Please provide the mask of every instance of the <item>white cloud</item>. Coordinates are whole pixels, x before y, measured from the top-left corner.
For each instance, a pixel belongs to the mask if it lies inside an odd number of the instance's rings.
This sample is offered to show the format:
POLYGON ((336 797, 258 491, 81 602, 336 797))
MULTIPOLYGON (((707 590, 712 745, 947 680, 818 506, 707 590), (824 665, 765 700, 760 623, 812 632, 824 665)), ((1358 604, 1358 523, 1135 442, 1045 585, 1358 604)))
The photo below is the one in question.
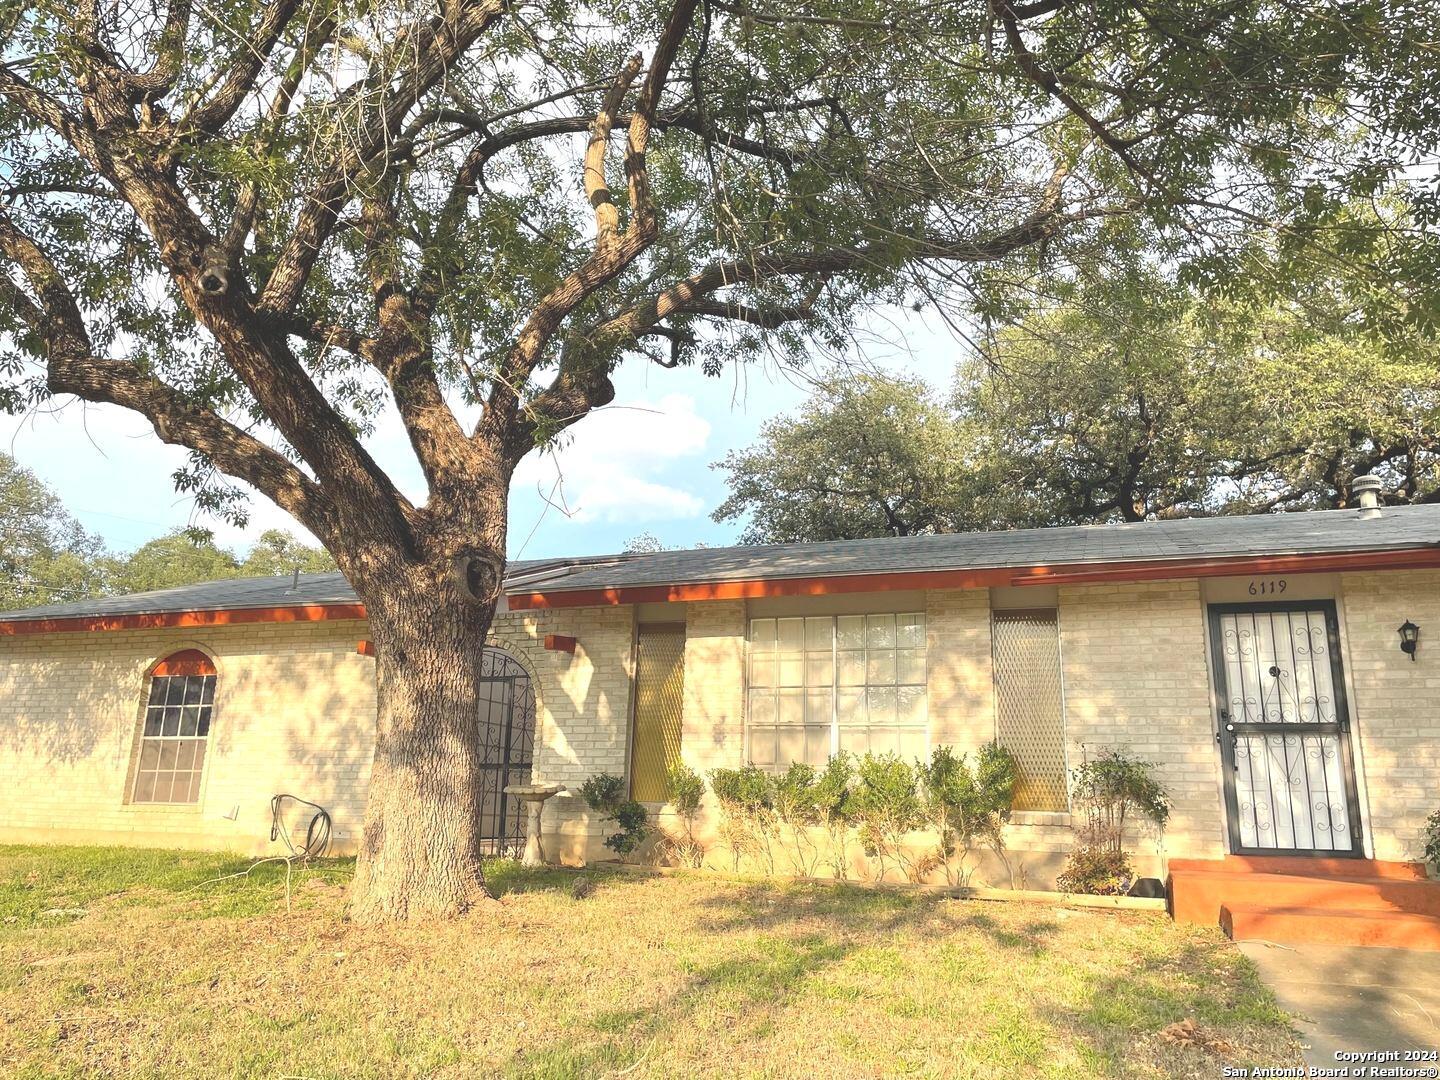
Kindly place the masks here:
POLYGON ((704 513, 705 502, 694 493, 662 482, 667 468, 678 459, 695 457, 705 451, 712 425, 697 412, 695 399, 687 395, 669 394, 656 401, 637 400, 599 410, 571 429, 572 435, 555 452, 525 457, 515 475, 512 492, 538 491, 558 507, 563 507, 572 522, 636 523, 695 518, 704 513))

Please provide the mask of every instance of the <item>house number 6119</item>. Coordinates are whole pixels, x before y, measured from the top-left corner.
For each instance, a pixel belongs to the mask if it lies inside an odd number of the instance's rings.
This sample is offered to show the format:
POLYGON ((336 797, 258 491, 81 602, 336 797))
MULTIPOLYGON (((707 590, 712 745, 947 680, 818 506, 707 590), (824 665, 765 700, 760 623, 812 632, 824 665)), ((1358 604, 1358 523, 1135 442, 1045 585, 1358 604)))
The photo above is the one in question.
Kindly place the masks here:
POLYGON ((1249 581, 1248 593, 1253 596, 1281 595, 1286 591, 1287 583, 1286 579, 1257 579, 1249 581))

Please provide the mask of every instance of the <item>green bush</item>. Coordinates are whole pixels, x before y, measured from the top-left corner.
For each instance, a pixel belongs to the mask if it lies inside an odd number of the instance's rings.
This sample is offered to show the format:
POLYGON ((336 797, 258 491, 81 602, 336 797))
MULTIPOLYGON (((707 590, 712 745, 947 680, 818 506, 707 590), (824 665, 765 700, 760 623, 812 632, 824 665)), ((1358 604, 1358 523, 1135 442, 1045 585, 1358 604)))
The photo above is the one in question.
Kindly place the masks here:
POLYGON ((770 838, 773 813, 771 799, 771 781, 768 775, 752 763, 738 769, 721 768, 710 771, 710 783, 721 809, 720 830, 731 852, 733 869, 739 870, 741 861, 746 855, 759 854, 763 856, 768 870, 773 873, 773 849, 770 838))
POLYGON ((986 844, 1009 867, 1003 836, 1003 827, 1010 814, 1019 768, 1012 753, 991 742, 977 751, 973 770, 963 753, 957 756, 949 746, 940 746, 933 751, 929 762, 918 765, 926 812, 940 836, 936 861, 944 866, 948 880, 955 885, 954 870, 958 870, 960 884, 968 881, 967 858, 976 843, 986 844), (959 851, 958 866, 952 867, 952 858, 959 851))
POLYGON ((626 788, 622 779, 611 774, 601 773, 591 777, 581 786, 581 794, 591 808, 619 826, 619 831, 606 838, 605 845, 623 858, 637 851, 648 834, 648 813, 641 803, 626 798, 626 788))
POLYGON ((1123 851, 1114 851, 1101 847, 1079 847, 1068 855, 1065 868, 1057 878, 1057 886, 1063 892, 1098 895, 1126 895, 1135 878, 1128 854, 1123 851))
POLYGON ((770 778, 770 795, 775 825, 789 830, 793 848, 794 870, 802 876, 814 876, 818 853, 807 831, 821 820, 816 799, 816 773, 813 767, 805 763, 795 762, 783 773, 770 778))
POLYGON ((669 844, 679 862, 683 865, 698 868, 703 864, 705 848, 695 837, 694 826, 705 791, 705 782, 695 771, 682 763, 675 763, 668 771, 667 776, 672 805, 684 823, 685 834, 682 838, 669 840, 669 844))
POLYGON ((1440 869, 1440 810, 1436 810, 1429 817, 1426 824, 1424 853, 1426 861, 1440 869))
POLYGON ((1083 817, 1083 824, 1077 832, 1077 845, 1067 857, 1066 868, 1056 881, 1064 891, 1076 892, 1123 893, 1129 889, 1135 878, 1125 846, 1127 821, 1142 817, 1163 828, 1170 815, 1170 802, 1167 792, 1153 774, 1154 765, 1136 758, 1123 749, 1111 748, 1072 771, 1072 805, 1083 817))
POLYGON ((868 753, 858 760, 853 801, 854 816, 863 850, 878 862, 877 880, 883 880, 892 862, 912 880, 918 880, 917 865, 904 848, 903 837, 925 823, 915 768, 893 753, 877 755, 868 753))
POLYGON ((853 760, 848 753, 841 751, 831 758, 815 780, 812 795, 816 815, 829 834, 832 869, 837 880, 845 881, 848 877, 848 847, 849 833, 853 823, 854 807, 853 787, 855 770, 853 760))
POLYGON ((1132 820, 1137 814, 1162 827, 1168 822, 1170 807, 1168 794, 1153 774, 1153 765, 1133 757, 1124 749, 1110 748, 1084 763, 1072 772, 1072 801, 1086 815, 1086 829, 1095 840, 1117 852, 1123 850, 1127 819, 1132 820))

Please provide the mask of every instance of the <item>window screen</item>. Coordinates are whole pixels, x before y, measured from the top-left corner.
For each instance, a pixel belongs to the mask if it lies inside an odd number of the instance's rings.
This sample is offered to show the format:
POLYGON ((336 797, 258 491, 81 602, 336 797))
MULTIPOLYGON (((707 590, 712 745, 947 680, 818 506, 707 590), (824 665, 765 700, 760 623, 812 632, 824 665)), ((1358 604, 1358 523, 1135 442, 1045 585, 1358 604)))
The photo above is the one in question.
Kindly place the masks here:
POLYGON ((1055 610, 995 612, 992 624, 993 665, 996 706, 997 741, 1015 756, 1019 770, 1014 809, 1064 812, 1068 807, 1064 746, 1063 696, 1058 625, 1055 610))
POLYGON ((151 676, 141 735, 139 760, 131 800, 136 803, 197 803, 212 714, 216 679, 215 673, 160 675, 163 665, 151 676))
POLYGON ((922 613, 754 619, 750 625, 750 673, 747 724, 749 759, 763 768, 785 769, 794 760, 820 766, 838 749, 857 754, 891 751, 908 758, 923 756, 927 750, 925 621, 922 613))

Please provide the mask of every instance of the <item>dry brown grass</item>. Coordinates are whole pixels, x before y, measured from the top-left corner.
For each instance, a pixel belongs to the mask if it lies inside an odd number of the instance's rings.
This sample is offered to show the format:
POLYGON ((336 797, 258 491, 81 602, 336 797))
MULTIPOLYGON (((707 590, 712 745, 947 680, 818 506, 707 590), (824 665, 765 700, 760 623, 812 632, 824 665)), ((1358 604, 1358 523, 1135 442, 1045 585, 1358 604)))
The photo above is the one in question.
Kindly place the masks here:
POLYGON ((577 900, 566 872, 527 874, 510 864, 493 866, 499 915, 432 927, 356 928, 342 918, 346 871, 304 875, 289 914, 273 867, 247 879, 195 886, 234 866, 217 857, 146 853, 143 873, 104 849, 0 849, 0 1071, 9 1076, 577 1077, 776 1076, 1217 1076, 1223 1061, 1277 1064, 1299 1061, 1295 1037, 1247 962, 1216 932, 1178 928, 1163 918, 919 897, 841 887, 755 885, 696 874, 662 877, 596 874, 593 894, 577 900), (1161 1035, 1168 1025, 1190 1019, 1204 1037, 1180 1041, 1161 1035), (40 916, 40 910, 83 906, 84 916, 40 916))

